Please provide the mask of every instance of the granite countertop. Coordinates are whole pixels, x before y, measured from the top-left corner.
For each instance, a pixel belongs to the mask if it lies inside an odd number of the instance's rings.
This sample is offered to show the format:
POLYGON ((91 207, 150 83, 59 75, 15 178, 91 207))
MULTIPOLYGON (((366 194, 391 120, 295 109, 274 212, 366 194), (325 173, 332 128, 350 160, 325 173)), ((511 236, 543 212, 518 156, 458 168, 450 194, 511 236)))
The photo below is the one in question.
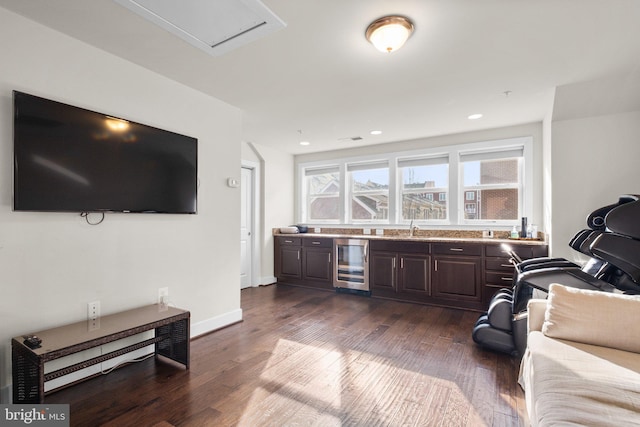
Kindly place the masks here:
POLYGON ((512 244, 521 244, 548 245, 544 240, 524 239, 513 239, 500 237, 490 238, 477 237, 469 235, 466 231, 461 232, 451 231, 452 236, 430 236, 420 232, 429 230, 418 230, 416 235, 411 238, 408 234, 408 230, 401 230, 404 232, 392 232, 384 235, 343 233, 294 233, 290 234, 286 233, 282 233, 274 230, 274 236, 291 237, 295 236, 305 238, 347 238, 377 240, 402 241, 427 242, 440 242, 444 243, 451 242, 478 243, 494 243, 499 244, 503 243, 512 244))

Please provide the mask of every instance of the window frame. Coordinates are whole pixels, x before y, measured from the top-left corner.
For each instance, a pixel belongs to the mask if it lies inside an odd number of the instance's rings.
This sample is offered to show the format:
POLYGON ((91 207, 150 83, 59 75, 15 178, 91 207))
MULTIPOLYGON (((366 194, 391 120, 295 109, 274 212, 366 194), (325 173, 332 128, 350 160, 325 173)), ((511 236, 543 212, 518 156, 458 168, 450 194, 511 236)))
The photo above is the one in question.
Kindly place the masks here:
MULTIPOLYGON (((493 145, 480 149, 459 150, 458 157, 459 190, 464 193, 464 203, 468 202, 466 198, 467 192, 475 192, 474 202, 478 204, 479 197, 478 193, 483 190, 492 189, 518 189, 518 213, 515 219, 511 220, 485 219, 465 219, 466 206, 458 212, 458 224, 481 226, 489 225, 508 226, 519 225, 521 216, 531 217, 532 196, 533 190, 527 187, 526 182, 533 182, 531 178, 527 178, 526 172, 532 173, 532 148, 529 140, 529 144, 507 145, 493 145), (518 162, 518 184, 513 184, 481 186, 483 185, 464 187, 463 176, 465 159, 474 157, 483 160, 496 160, 514 158, 519 158, 523 160, 518 162), (520 157, 514 154, 520 152, 520 157)), ((476 215, 479 213, 476 207, 476 215)))
POLYGON ((519 224, 521 220, 464 220, 464 188, 462 180, 462 164, 460 154, 470 152, 487 153, 505 151, 511 149, 521 149, 523 154, 519 174, 520 183, 522 190, 519 194, 518 211, 520 216, 533 217, 534 180, 533 136, 523 136, 496 140, 427 148, 416 150, 392 152, 366 156, 356 156, 344 158, 329 158, 322 160, 297 163, 296 175, 296 221, 310 225, 337 224, 348 226, 357 225, 405 226, 410 220, 403 220, 401 208, 403 186, 402 182, 401 169, 398 165, 403 159, 427 157, 448 156, 449 178, 446 199, 448 216, 448 220, 417 220, 415 223, 438 228, 450 228, 454 227, 475 228, 491 225, 512 227, 519 224), (388 201, 389 207, 388 220, 366 220, 350 221, 351 199, 347 186, 348 175, 347 168, 349 164, 366 164, 386 161, 388 163, 389 179, 388 201), (307 197, 304 179, 306 169, 314 169, 337 166, 339 168, 340 184, 339 198, 340 202, 340 219, 309 222, 307 214, 307 197))
POLYGON ((346 198, 345 203, 347 224, 389 224, 391 217, 391 204, 390 200, 391 186, 391 171, 387 160, 380 161, 350 162, 345 165, 346 178, 344 188, 346 192, 346 198), (388 208, 388 214, 386 219, 353 219, 353 198, 355 194, 364 195, 370 194, 373 195, 382 194, 386 191, 376 190, 354 192, 353 187, 353 179, 351 173, 366 170, 377 170, 380 169, 387 169, 388 179, 389 183, 386 192, 388 208))
MULTIPOLYGON (((419 156, 404 156, 400 153, 396 156, 397 176, 398 183, 397 188, 397 224, 403 224, 442 225, 448 225, 450 222, 450 213, 448 199, 445 198, 444 203, 447 216, 443 219, 432 219, 404 218, 403 213, 403 198, 406 193, 418 193, 425 192, 420 190, 406 191, 404 187, 403 168, 415 166, 428 166, 447 165, 447 172, 446 187, 434 187, 429 189, 433 192, 437 192, 441 194, 450 194, 450 183, 451 179, 450 160, 450 153, 441 151, 436 153, 423 153, 419 156)), ((434 201, 433 194, 430 194, 432 198, 428 200, 434 201)))
MULTIPOLYGON (((315 175, 319 175, 325 173, 338 173, 338 183, 339 189, 337 194, 339 205, 340 205, 341 198, 342 180, 340 170, 340 165, 333 163, 335 164, 326 164, 321 167, 314 167, 306 168, 303 175, 301 176, 303 191, 305 195, 303 200, 304 204, 302 207, 304 213, 304 217, 308 219, 311 208, 311 201, 310 197, 325 197, 321 194, 310 194, 308 186, 307 177, 315 175)), ((313 223, 320 224, 339 224, 342 219, 342 214, 339 206, 338 219, 329 219, 321 220, 317 219, 313 220, 313 223)), ((331 193, 325 198, 334 197, 336 193, 331 193)))

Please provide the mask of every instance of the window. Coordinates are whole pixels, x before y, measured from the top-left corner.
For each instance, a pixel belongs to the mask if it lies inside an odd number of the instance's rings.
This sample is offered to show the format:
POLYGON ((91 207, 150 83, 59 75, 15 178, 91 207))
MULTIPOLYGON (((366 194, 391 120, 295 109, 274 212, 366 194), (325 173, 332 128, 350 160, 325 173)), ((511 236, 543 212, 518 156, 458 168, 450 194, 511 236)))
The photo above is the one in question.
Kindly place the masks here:
POLYGON ((349 185, 350 203, 349 210, 351 222, 378 221, 388 221, 389 217, 389 173, 388 162, 358 164, 351 164, 347 165, 347 169, 349 180, 349 185))
POLYGON ((340 187, 339 168, 336 166, 332 167, 313 169, 307 169, 305 172, 306 206, 307 218, 309 222, 325 222, 327 221, 340 222, 340 187))
POLYGON ((402 178, 401 216, 403 221, 420 220, 446 220, 448 216, 447 211, 446 194, 448 190, 448 177, 449 171, 448 156, 399 159, 398 164, 402 178), (439 194, 438 198, 433 196, 439 194))
POLYGON ((462 183, 466 201, 476 200, 476 207, 473 212, 467 209, 468 204, 465 204, 464 220, 514 221, 520 218, 522 194, 522 170, 523 148, 518 148, 499 151, 461 153, 460 158, 462 170, 462 183))
POLYGON ((534 204, 533 141, 532 137, 517 137, 508 139, 421 149, 409 151, 367 155, 346 158, 338 157, 324 161, 302 162, 297 164, 298 175, 297 222, 312 224, 377 224, 406 225, 413 221, 420 222, 426 226, 489 225, 509 226, 518 225, 520 216, 532 217, 534 204))

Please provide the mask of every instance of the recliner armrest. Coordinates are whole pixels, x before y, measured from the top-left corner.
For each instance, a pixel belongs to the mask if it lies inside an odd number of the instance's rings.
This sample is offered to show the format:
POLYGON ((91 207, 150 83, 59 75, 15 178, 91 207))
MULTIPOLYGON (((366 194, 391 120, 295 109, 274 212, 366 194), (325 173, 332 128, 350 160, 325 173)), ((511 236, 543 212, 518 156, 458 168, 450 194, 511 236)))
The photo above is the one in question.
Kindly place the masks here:
POLYGON ((534 331, 541 331, 544 322, 547 303, 547 299, 530 299, 527 304, 528 312, 528 324, 527 322, 528 333, 534 331))

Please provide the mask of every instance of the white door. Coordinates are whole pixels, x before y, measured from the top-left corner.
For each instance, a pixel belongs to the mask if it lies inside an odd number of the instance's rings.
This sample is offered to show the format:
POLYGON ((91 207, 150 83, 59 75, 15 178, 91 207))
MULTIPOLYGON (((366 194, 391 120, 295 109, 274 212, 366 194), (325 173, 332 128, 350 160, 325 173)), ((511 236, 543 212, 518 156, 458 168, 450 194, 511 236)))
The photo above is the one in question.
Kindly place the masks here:
POLYGON ((252 246, 253 232, 252 228, 253 220, 253 169, 241 168, 241 222, 240 228, 241 252, 241 289, 252 286, 252 267, 253 263, 252 256, 252 246))

